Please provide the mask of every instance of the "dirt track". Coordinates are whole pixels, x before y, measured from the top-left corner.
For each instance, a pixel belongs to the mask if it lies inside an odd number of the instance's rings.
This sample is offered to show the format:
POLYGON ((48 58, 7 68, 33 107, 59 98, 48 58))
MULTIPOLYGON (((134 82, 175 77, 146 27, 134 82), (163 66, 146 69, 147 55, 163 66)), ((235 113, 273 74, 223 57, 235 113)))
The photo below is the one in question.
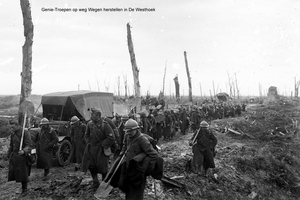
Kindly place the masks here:
MULTIPOLYGON (((160 181, 156 181, 156 189, 157 199, 256 199, 299 199, 300 187, 299 169, 300 165, 300 149, 298 133, 293 127, 291 119, 300 121, 299 107, 286 106, 270 106, 264 107, 254 106, 240 117, 212 121, 211 127, 215 132, 216 137, 218 138, 217 153, 215 160, 216 168, 212 170, 207 178, 202 177, 186 170, 186 164, 191 156, 191 149, 188 145, 188 140, 192 134, 182 135, 178 132, 174 140, 164 141, 159 144, 161 148, 160 153, 164 159, 164 174, 168 177, 172 177, 185 186, 178 188, 164 184, 160 181), (231 132, 226 128, 235 129, 239 134, 231 132), (282 128, 286 130, 285 134, 281 132, 282 128)), ((50 181, 42 181, 42 171, 33 167, 29 185, 29 193, 21 199, 95 199, 92 192, 88 189, 92 181, 89 174, 84 174, 74 171, 74 165, 72 164, 64 168, 54 166, 50 181)), ((20 184, 13 182, 7 182, 7 162, 2 159, 0 165, 5 168, 0 168, 0 199, 19 199, 20 184)), ((145 199, 155 199, 153 179, 149 178, 145 193, 145 199)), ((124 199, 124 194, 115 188, 108 198, 113 200, 124 199)), ((1 139, 0 157, 5 151, 5 144, 9 140, 1 139)))

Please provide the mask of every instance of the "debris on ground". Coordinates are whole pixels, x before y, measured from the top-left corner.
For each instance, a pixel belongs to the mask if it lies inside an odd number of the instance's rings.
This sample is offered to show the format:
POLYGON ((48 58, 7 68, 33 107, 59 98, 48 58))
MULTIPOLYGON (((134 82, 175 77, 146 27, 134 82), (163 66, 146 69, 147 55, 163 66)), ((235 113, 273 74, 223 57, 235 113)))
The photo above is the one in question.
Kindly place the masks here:
MULTIPOLYGON (((279 102, 259 105, 249 105, 246 112, 238 117, 214 120, 209 124, 218 140, 217 153, 215 159, 216 168, 210 170, 207 177, 196 174, 188 168, 188 164, 193 154, 188 142, 192 136, 192 132, 182 135, 179 131, 172 140, 159 142, 160 149, 159 154, 164 158, 164 178, 160 181, 148 177, 145 193, 145 199, 173 200, 216 199, 299 199, 300 191, 300 137, 299 133, 300 111, 299 105, 279 102)), ((49 181, 42 181, 42 170, 37 169, 33 166, 29 184, 29 192, 21 199, 95 199, 89 187, 93 183, 89 173, 85 174, 74 171, 74 164, 64 167, 53 167, 49 181)), ((13 182, 7 182, 8 162, 6 155, 9 139, 6 135, 0 139, 0 199, 14 199, 19 197, 20 184, 13 182)), ((116 200, 125 198, 123 193, 118 189, 113 189, 108 199, 116 200)))

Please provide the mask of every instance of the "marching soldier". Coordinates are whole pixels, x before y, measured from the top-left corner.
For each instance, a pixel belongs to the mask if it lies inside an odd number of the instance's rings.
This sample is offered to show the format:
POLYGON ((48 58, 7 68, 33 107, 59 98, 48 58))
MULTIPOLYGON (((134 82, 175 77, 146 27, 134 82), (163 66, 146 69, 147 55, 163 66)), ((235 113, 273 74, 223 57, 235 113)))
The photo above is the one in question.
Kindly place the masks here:
MULTIPOLYGON (((108 166, 109 158, 111 151, 109 154, 110 147, 114 144, 113 131, 109 124, 102 119, 100 110, 92 109, 91 120, 88 122, 85 134, 85 139, 87 144, 88 152, 87 149, 84 151, 90 153, 88 166, 87 166, 91 174, 93 181, 92 190, 96 191, 100 184, 97 175, 98 173, 102 174, 102 181, 105 178, 108 171, 108 166)), ((85 159, 83 159, 83 163, 85 163, 85 159)))
POLYGON ((40 123, 40 129, 35 139, 37 146, 37 165, 36 163, 37 168, 44 169, 44 180, 47 180, 47 176, 48 176, 50 172, 50 168, 52 167, 52 158, 54 150, 55 145, 58 143, 58 137, 55 130, 54 129, 50 127, 48 118, 43 118, 40 123))
POLYGON ((73 116, 71 119, 70 126, 71 124, 71 134, 73 150, 74 154, 73 153, 75 164, 75 171, 76 171, 80 168, 82 160, 82 159, 86 145, 85 136, 86 125, 80 121, 78 117, 77 116, 73 116))
POLYGON ((153 171, 158 155, 157 151, 153 147, 149 140, 147 139, 148 135, 143 136, 143 134, 139 131, 139 127, 137 122, 131 118, 125 123, 124 127, 126 134, 124 142, 124 145, 120 154, 121 157, 125 154, 126 169, 126 173, 128 176, 128 182, 126 183, 125 196, 125 200, 141 200, 143 199, 146 182, 146 174, 141 172, 146 170, 153 171), (140 167, 138 163, 142 161, 146 155, 149 159, 148 164, 144 166, 140 167))
POLYGON ((28 131, 24 129, 23 142, 20 151, 20 146, 22 139, 21 140, 23 128, 19 125, 18 120, 12 120, 11 119, 10 124, 12 131, 12 133, 10 137, 10 144, 8 152, 9 164, 8 181, 12 181, 21 182, 22 184, 22 193, 26 193, 27 191, 28 177, 30 174, 31 169, 31 165, 28 164, 26 156, 31 153, 32 144, 30 135, 28 131))
POLYGON ((194 134, 189 143, 190 146, 193 146, 193 166, 195 170, 196 173, 202 172, 202 173, 205 177, 209 168, 215 168, 214 157, 214 150, 217 143, 217 139, 216 138, 209 128, 209 124, 205 121, 200 122, 200 129, 194 133, 194 134))

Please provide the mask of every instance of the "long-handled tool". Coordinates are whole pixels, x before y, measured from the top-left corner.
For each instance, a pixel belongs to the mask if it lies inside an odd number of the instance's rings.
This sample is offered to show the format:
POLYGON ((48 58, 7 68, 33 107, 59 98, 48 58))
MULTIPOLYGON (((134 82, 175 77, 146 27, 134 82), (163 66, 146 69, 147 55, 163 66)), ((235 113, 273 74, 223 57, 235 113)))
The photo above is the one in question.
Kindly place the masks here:
POLYGON ((200 128, 199 128, 196 134, 191 143, 192 145, 193 146, 196 142, 198 135, 200 131, 200 128))
MULTIPOLYGON (((23 126, 21 138, 19 150, 21 151, 22 149, 24 134, 25 128, 27 115, 27 111, 25 111, 24 118, 23 126)), ((26 108, 27 110, 27 107, 26 108)))
POLYGON ((32 102, 28 100, 24 100, 20 105, 20 110, 23 114, 24 112, 24 117, 22 133, 21 137, 19 150, 22 150, 22 147, 24 138, 24 134, 26 123, 28 113, 30 116, 34 111, 34 106, 32 102))
POLYGON ((113 173, 110 177, 109 180, 105 180, 109 177, 109 175, 111 172, 112 169, 113 171, 114 166, 112 166, 110 172, 107 174, 107 178, 104 179, 101 183, 94 195, 97 199, 103 199, 107 198, 109 194, 113 187, 110 184, 111 181, 116 172, 122 163, 125 157, 126 153, 122 156, 122 157, 118 163, 117 167, 115 168, 113 173))

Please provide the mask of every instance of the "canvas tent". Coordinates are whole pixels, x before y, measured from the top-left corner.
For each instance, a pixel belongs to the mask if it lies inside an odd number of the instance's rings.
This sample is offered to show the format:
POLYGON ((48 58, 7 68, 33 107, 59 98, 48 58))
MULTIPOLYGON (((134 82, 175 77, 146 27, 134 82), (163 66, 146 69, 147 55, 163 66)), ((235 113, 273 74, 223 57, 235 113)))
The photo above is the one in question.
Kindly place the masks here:
POLYGON ((58 92, 46 94, 42 96, 41 102, 43 110, 43 117, 52 116, 54 120, 68 121, 71 117, 75 115, 84 120, 89 120, 91 115, 90 108, 97 108, 102 112, 102 116, 113 117, 113 93, 88 91, 83 90, 81 91, 76 91, 58 92))
POLYGON ((226 93, 218 93, 216 96, 219 101, 224 101, 224 102, 229 100, 230 98, 228 94, 226 93))

